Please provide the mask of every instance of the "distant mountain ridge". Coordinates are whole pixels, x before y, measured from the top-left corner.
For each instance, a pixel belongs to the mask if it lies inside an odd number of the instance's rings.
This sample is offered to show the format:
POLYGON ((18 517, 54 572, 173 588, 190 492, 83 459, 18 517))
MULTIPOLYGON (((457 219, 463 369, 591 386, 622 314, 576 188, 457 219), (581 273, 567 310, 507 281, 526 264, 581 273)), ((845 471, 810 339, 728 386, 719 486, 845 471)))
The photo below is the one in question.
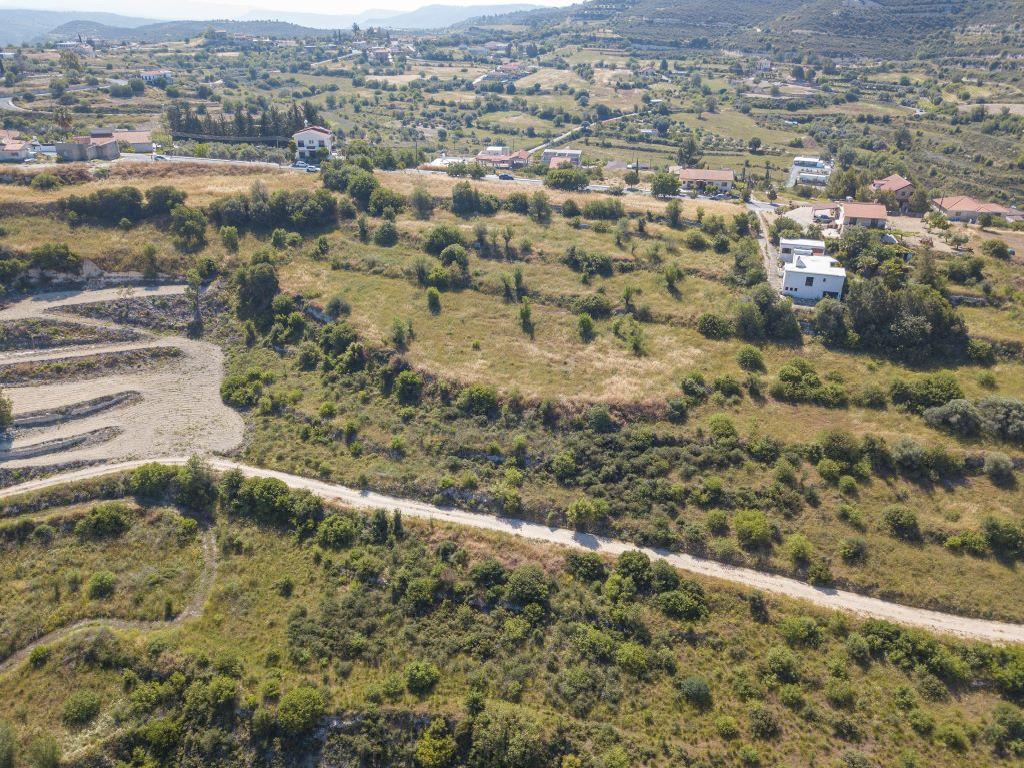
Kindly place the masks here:
POLYGON ((534 10, 544 6, 528 3, 512 3, 463 6, 432 4, 408 12, 374 9, 355 14, 323 14, 299 12, 248 11, 235 18, 167 21, 123 16, 117 14, 72 11, 60 12, 0 8, 0 45, 20 44, 44 39, 75 38, 79 35, 114 40, 136 40, 142 42, 159 42, 197 36, 211 25, 231 31, 249 34, 273 36, 313 36, 326 30, 349 29, 354 22, 363 27, 382 26, 394 29, 418 30, 439 29, 466 22, 472 19, 534 10))
POLYGON ((0 45, 12 45, 39 39, 55 28, 71 21, 80 20, 129 28, 133 28, 153 23, 155 19, 130 17, 111 13, 93 12, 70 12, 21 9, 5 9, 0 9, 0 45))
POLYGON ((135 27, 113 26, 90 21, 71 21, 49 31, 46 36, 52 39, 74 39, 80 36, 114 41, 129 40, 141 42, 166 42, 198 37, 211 27, 235 33, 275 37, 299 37, 325 35, 327 30, 301 26, 287 22, 262 20, 246 21, 220 20, 214 19, 156 22, 135 27))
POLYGON ((272 18, 315 28, 332 29, 350 28, 353 22, 363 27, 372 26, 382 26, 394 29, 440 29, 473 19, 539 9, 545 6, 529 3, 495 4, 463 6, 432 4, 408 12, 374 9, 355 14, 318 14, 294 12, 278 12, 252 11, 239 18, 252 19, 272 18))

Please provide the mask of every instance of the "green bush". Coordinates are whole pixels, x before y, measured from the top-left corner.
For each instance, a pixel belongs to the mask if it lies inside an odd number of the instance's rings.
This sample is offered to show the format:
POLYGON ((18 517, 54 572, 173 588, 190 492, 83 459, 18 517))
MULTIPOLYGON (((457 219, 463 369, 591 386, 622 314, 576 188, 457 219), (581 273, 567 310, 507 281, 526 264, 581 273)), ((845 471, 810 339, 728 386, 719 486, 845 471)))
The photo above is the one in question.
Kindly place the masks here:
POLYGON ((373 239, 375 244, 382 247, 389 247, 393 246, 398 242, 399 236, 398 230, 393 222, 385 220, 374 232, 373 239))
POLYGON ((407 665, 405 669, 406 688, 413 694, 422 696, 428 693, 434 688, 440 677, 440 671, 435 664, 425 661, 416 661, 407 665))
POLYGON ((683 700, 700 710, 705 711, 711 708, 713 702, 711 689, 706 679, 700 676, 693 675, 680 679, 677 683, 677 688, 683 700))
POLYGON ((118 502, 104 502, 93 507, 75 525, 75 534, 82 538, 92 539, 113 538, 119 537, 131 527, 134 515, 126 505, 118 502))
POLYGON ((498 410, 499 404, 497 390, 493 387, 481 384, 475 384, 467 387, 460 392, 457 401, 459 408, 472 415, 485 416, 494 416, 498 410))
POLYGON ((909 541, 917 541, 921 536, 916 513, 908 508, 896 505, 891 505, 882 510, 883 522, 888 532, 897 538, 909 541))
POLYGON ((87 594, 89 598, 95 600, 104 599, 113 595, 117 585, 117 578, 113 572, 105 570, 93 574, 90 578, 87 587, 87 594))
POLYGON ((766 549, 771 546, 773 534, 772 528, 763 512, 759 510, 747 509, 739 511, 734 517, 733 524, 740 545, 749 550, 766 549))
POLYGON ((728 320, 714 313, 707 312, 698 317, 697 330, 708 339, 724 339, 729 337, 732 333, 732 325, 728 320))
POLYGON ((278 708, 278 721, 284 734, 294 738, 308 733, 316 727, 326 711, 326 702, 322 693, 317 689, 307 686, 301 686, 287 691, 281 698, 278 708))
POLYGON ((745 370, 755 372, 762 372, 766 370, 762 354, 757 348, 748 344, 744 344, 737 352, 736 359, 740 367, 745 370))
POLYGON ((439 256, 448 246, 455 245, 459 245, 465 247, 466 242, 458 228, 448 224, 438 224, 428 231, 424 240, 424 248, 426 252, 432 255, 439 256))
POLYGON ((73 692, 65 701, 62 711, 62 721, 68 726, 82 726, 88 724, 98 716, 101 706, 100 697, 93 691, 84 689, 73 692))
POLYGON ((430 312, 435 315, 441 313, 441 296, 439 290, 433 286, 429 286, 426 291, 427 306, 430 312))

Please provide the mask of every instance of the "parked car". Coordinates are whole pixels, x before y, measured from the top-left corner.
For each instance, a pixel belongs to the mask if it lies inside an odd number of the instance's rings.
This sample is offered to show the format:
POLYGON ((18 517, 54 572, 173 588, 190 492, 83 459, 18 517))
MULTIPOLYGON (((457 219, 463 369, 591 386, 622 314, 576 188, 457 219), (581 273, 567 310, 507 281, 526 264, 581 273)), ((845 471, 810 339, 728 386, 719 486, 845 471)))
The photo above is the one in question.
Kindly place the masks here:
POLYGON ((505 181, 514 180, 514 175, 506 173, 498 174, 497 179, 505 181))
POLYGON ((153 159, 157 162, 165 162, 170 161, 168 157, 164 155, 156 154, 153 159))
POLYGON ((320 172, 320 168, 316 166, 309 165, 308 164, 304 170, 308 173, 318 173, 320 172))
POLYGON ((298 160, 292 164, 292 167, 297 168, 306 168, 308 164, 304 162, 304 161, 298 160))

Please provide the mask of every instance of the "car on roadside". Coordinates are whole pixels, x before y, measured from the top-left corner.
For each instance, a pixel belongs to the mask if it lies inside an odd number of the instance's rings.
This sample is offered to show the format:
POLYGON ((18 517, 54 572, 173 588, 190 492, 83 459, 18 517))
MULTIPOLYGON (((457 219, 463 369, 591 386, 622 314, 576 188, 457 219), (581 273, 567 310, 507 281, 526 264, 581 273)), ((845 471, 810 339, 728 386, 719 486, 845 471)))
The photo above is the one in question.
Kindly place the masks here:
POLYGON ((308 164, 304 170, 308 173, 318 173, 320 172, 320 168, 316 166, 309 165, 308 164))
POLYGON ((164 155, 157 154, 152 157, 155 162, 168 162, 169 158, 164 155))
POLYGON ((308 167, 306 162, 299 160, 293 163, 291 167, 295 168, 299 168, 299 169, 308 167))
POLYGON ((502 173, 497 175, 498 180, 507 181, 514 180, 515 177, 511 174, 506 173, 502 173))

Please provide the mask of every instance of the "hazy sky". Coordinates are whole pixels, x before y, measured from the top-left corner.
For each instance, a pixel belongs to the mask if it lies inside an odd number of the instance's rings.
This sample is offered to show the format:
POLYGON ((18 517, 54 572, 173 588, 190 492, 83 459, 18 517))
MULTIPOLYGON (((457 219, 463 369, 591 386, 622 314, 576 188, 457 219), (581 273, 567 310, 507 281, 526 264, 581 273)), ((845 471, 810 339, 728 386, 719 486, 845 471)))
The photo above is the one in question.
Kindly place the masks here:
POLYGON ((0 8, 21 8, 47 10, 109 12, 132 16, 148 18, 182 19, 226 18, 252 11, 268 12, 267 18, 272 18, 275 9, 297 12, 329 14, 355 14, 369 10, 380 9, 406 11, 433 4, 466 6, 477 5, 505 4, 511 2, 522 2, 540 5, 569 5, 573 0, 309 0, 298 4, 284 0, 257 0, 253 3, 187 0, 177 2, 144 4, 134 0, 0 0, 0 8))

